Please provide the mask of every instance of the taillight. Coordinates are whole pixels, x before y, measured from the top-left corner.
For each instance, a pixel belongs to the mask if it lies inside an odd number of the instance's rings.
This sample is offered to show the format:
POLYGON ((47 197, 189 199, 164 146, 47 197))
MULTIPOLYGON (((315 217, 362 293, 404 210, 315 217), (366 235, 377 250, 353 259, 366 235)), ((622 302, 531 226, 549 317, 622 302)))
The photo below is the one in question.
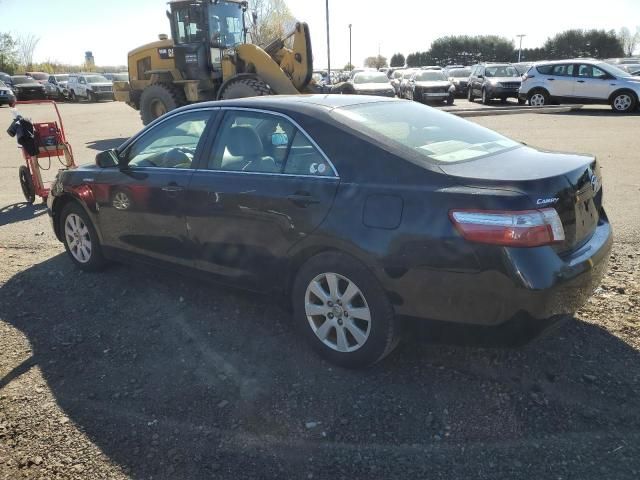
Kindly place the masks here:
POLYGON ((535 78, 535 75, 530 74, 526 73, 522 76, 522 81, 525 81, 531 78, 535 78))
POLYGON ((466 210, 452 210, 449 217, 460 234, 468 241, 512 247, 533 247, 547 245, 564 241, 565 237, 562 223, 555 209, 548 209, 517 211, 466 210))

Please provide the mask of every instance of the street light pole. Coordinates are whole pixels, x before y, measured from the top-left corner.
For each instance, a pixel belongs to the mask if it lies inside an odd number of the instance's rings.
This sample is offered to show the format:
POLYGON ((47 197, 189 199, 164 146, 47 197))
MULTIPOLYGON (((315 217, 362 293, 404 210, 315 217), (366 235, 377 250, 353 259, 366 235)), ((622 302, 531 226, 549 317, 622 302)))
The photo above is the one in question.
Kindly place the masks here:
POLYGON ((350 70, 353 70, 352 57, 352 24, 349 24, 349 66, 350 70))
POLYGON ((519 48, 518 63, 522 62, 521 61, 522 45, 522 39, 527 35, 525 34, 518 34, 520 35, 515 35, 520 38, 519 48))
POLYGON ((327 57, 328 67, 327 76, 330 80, 331 76, 331 72, 330 49, 330 37, 329 4, 329 0, 326 0, 326 18, 327 40, 327 57))

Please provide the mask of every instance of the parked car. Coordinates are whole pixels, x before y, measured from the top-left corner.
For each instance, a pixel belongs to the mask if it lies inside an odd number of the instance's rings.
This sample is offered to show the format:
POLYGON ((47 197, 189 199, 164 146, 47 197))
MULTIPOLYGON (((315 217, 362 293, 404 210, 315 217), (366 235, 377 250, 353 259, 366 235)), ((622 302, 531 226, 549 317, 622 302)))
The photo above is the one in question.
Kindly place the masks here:
POLYGON ((405 92, 405 98, 419 102, 430 103, 440 103, 445 102, 451 106, 454 102, 455 88, 445 75, 442 70, 421 70, 414 73, 405 92))
POLYGON ((620 58, 613 58, 605 59, 604 62, 614 65, 618 66, 628 64, 640 64, 640 58, 638 57, 624 57, 620 58))
POLYGON ((395 91, 385 73, 372 71, 373 72, 366 71, 355 74, 353 78, 340 87, 338 92, 346 94, 369 95, 388 97, 395 97, 395 91))
POLYGON ((455 89, 455 94, 461 96, 467 96, 468 83, 469 77, 471 73, 471 68, 467 67, 461 68, 453 68, 447 71, 447 75, 450 82, 454 85, 455 89))
POLYGON ((366 72, 376 72, 376 70, 372 68, 355 68, 349 72, 349 79, 353 79, 356 74, 366 72))
POLYGON ((67 86, 69 78, 69 74, 53 74, 48 77, 48 81, 45 85, 45 92, 48 98, 59 100, 65 100, 68 96, 67 90, 67 86))
POLYGON ((395 92, 397 96, 399 96, 400 90, 400 84, 402 80, 402 78, 406 70, 407 69, 398 69, 393 72, 390 78, 390 81, 395 92))
POLYGON ((512 64, 516 69, 521 76, 525 74, 530 68, 534 63, 535 62, 518 62, 520 63, 516 63, 512 64))
POLYGON ((442 67, 433 65, 434 66, 423 66, 419 68, 422 70, 443 70, 443 68, 442 67))
POLYGON ((174 110, 115 149, 97 154, 96 164, 59 172, 46 203, 55 234, 78 269, 99 271, 107 261, 135 259, 205 273, 220 281, 290 299, 293 325, 326 359, 348 368, 372 364, 392 351, 400 338, 399 316, 496 327, 535 326, 537 330, 580 308, 604 276, 612 244, 612 231, 604 208, 599 165, 593 156, 541 152, 453 115, 414 102, 339 95, 319 96, 270 96, 198 104, 174 110))
POLYGON ((15 103, 16 99, 11 87, 2 81, 0 81, 0 106, 7 105, 11 106, 15 103))
MULTIPOLYGON (((513 98, 518 99, 518 94, 521 81, 521 75, 515 67, 507 63, 489 63, 475 65, 472 69, 469 79, 468 98, 470 102, 474 101, 476 97, 480 97, 483 104, 489 104, 492 99, 499 98, 504 102, 509 98, 513 98)), ((524 104, 524 101, 519 101, 520 104, 524 104)))
POLYGON ((9 74, 2 72, 0 72, 0 80, 8 86, 11 86, 11 77, 9 74))
POLYGON ((102 100, 113 100, 113 83, 101 75, 93 74, 81 74, 79 75, 70 75, 67 87, 69 97, 71 101, 77 101, 81 99, 87 100, 91 102, 96 102, 102 100))
POLYGON ((631 73, 640 69, 640 64, 636 63, 632 63, 634 64, 624 64, 616 65, 618 68, 629 73, 631 73))
POLYGON ((538 63, 531 68, 523 78, 520 90, 520 100, 529 102, 530 106, 543 106, 553 102, 597 104, 609 104, 615 112, 625 113, 635 110, 638 105, 638 98, 640 94, 640 81, 635 77, 611 64, 596 60, 575 59, 571 60, 554 61, 538 63))
POLYGON ((420 70, 416 68, 411 68, 404 71, 398 87, 399 94, 397 95, 401 98, 406 98, 406 91, 413 76, 416 71, 420 70))
POLYGON ((12 88, 17 101, 28 100, 37 100, 46 99, 45 89, 44 86, 33 78, 25 75, 17 75, 11 77, 12 88))
POLYGON ((128 72, 120 72, 118 73, 105 73, 101 75, 111 82, 118 81, 129 81, 129 76, 128 72))
POLYGON ((631 73, 632 76, 640 76, 640 70, 638 70, 636 71, 631 73))
POLYGON ((40 83, 44 85, 48 82, 49 74, 42 72, 25 72, 25 75, 32 78, 40 83))

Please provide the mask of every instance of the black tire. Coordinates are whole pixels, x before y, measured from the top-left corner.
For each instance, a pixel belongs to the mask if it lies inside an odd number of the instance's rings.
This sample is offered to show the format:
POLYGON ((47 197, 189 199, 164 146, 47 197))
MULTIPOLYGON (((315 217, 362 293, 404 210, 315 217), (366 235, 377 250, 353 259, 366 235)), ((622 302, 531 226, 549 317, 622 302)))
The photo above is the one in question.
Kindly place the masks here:
POLYGON ((526 104, 526 99, 522 98, 518 98, 518 105, 520 105, 521 106, 526 104))
POLYGON ((491 99, 487 92, 486 88, 483 88, 482 91, 482 103, 485 105, 489 105, 491 101, 491 99))
POLYGON ((29 168, 25 165, 19 167, 19 178, 23 194, 27 203, 32 204, 35 202, 35 189, 32 178, 29 168))
POLYGON ((619 113, 627 113, 635 110, 638 104, 635 94, 629 91, 621 91, 615 93, 611 100, 611 107, 614 112, 619 113))
POLYGON ((79 102, 78 101, 78 99, 74 91, 72 89, 69 93, 69 98, 70 102, 75 103, 79 102))
POLYGON ((467 99, 469 102, 473 102, 475 101, 475 97, 473 94, 473 90, 470 84, 467 91, 467 99))
POLYGON ((91 103, 95 103, 97 102, 97 98, 94 92, 88 91, 87 94, 87 100, 91 103))
POLYGON ((452 94, 450 94, 446 101, 446 103, 448 106, 452 106, 454 103, 454 95, 452 94))
POLYGON ((246 76, 236 78, 232 79, 222 86, 218 98, 221 99, 230 99, 263 96, 271 95, 272 93, 271 88, 263 81, 256 77, 246 76))
MULTIPOLYGON (((371 365, 379 361, 393 351, 400 339, 399 325, 394 316, 394 310, 382 287, 372 273, 361 263, 349 256, 338 252, 325 252, 311 258, 301 267, 295 279, 292 291, 293 314, 295 323, 312 348, 327 360, 344 368, 358 368, 371 365), (350 352, 341 352, 325 344, 312 329, 311 324, 317 320, 321 323, 332 321, 339 322, 334 316, 334 321, 320 315, 310 320, 305 309, 307 289, 314 280, 324 274, 336 274, 349 280, 358 288, 362 295, 360 299, 369 308, 370 320, 368 324, 368 335, 360 347, 350 352)), ((349 307, 345 307, 344 321, 354 322, 348 317, 349 307)), ((337 344, 337 325, 327 330, 335 335, 337 344)), ((356 339, 349 334, 345 338, 356 339)), ((325 338, 328 342, 330 333, 325 338)))
POLYGON ((147 125, 166 113, 187 104, 187 101, 183 91, 169 84, 154 84, 145 88, 142 93, 140 99, 140 113, 143 124, 147 125))
POLYGON ((77 202, 70 202, 64 207, 60 216, 60 224, 59 226, 65 248, 71 260, 80 270, 91 272, 100 270, 104 268, 107 262, 103 255, 98 235, 90 219, 82 207, 77 202), (87 233, 84 238, 89 240, 91 246, 88 260, 84 262, 80 261, 76 258, 71 250, 69 243, 69 238, 66 232, 65 227, 68 217, 74 215, 80 218, 87 229, 87 233))

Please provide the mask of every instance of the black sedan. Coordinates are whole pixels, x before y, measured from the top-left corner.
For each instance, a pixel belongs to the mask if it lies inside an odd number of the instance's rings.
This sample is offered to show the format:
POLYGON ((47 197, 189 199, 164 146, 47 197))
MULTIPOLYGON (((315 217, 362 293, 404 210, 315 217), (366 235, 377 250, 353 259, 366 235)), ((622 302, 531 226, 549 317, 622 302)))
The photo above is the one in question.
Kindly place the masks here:
POLYGON ((592 156, 540 152, 455 116, 414 102, 346 95, 246 98, 192 105, 164 115, 115 150, 99 153, 95 164, 60 173, 47 203, 54 230, 75 264, 83 270, 98 270, 109 260, 140 259, 207 274, 221 282, 289 298, 294 323, 320 354, 339 365, 354 367, 374 363, 392 351, 400 337, 402 317, 488 326, 543 325, 577 311, 603 277, 612 243, 612 231, 603 207, 600 168, 592 156))
POLYGON ((19 75, 17 76, 12 76, 11 79, 14 93, 17 100, 35 100, 46 99, 45 87, 36 80, 31 77, 19 75))

